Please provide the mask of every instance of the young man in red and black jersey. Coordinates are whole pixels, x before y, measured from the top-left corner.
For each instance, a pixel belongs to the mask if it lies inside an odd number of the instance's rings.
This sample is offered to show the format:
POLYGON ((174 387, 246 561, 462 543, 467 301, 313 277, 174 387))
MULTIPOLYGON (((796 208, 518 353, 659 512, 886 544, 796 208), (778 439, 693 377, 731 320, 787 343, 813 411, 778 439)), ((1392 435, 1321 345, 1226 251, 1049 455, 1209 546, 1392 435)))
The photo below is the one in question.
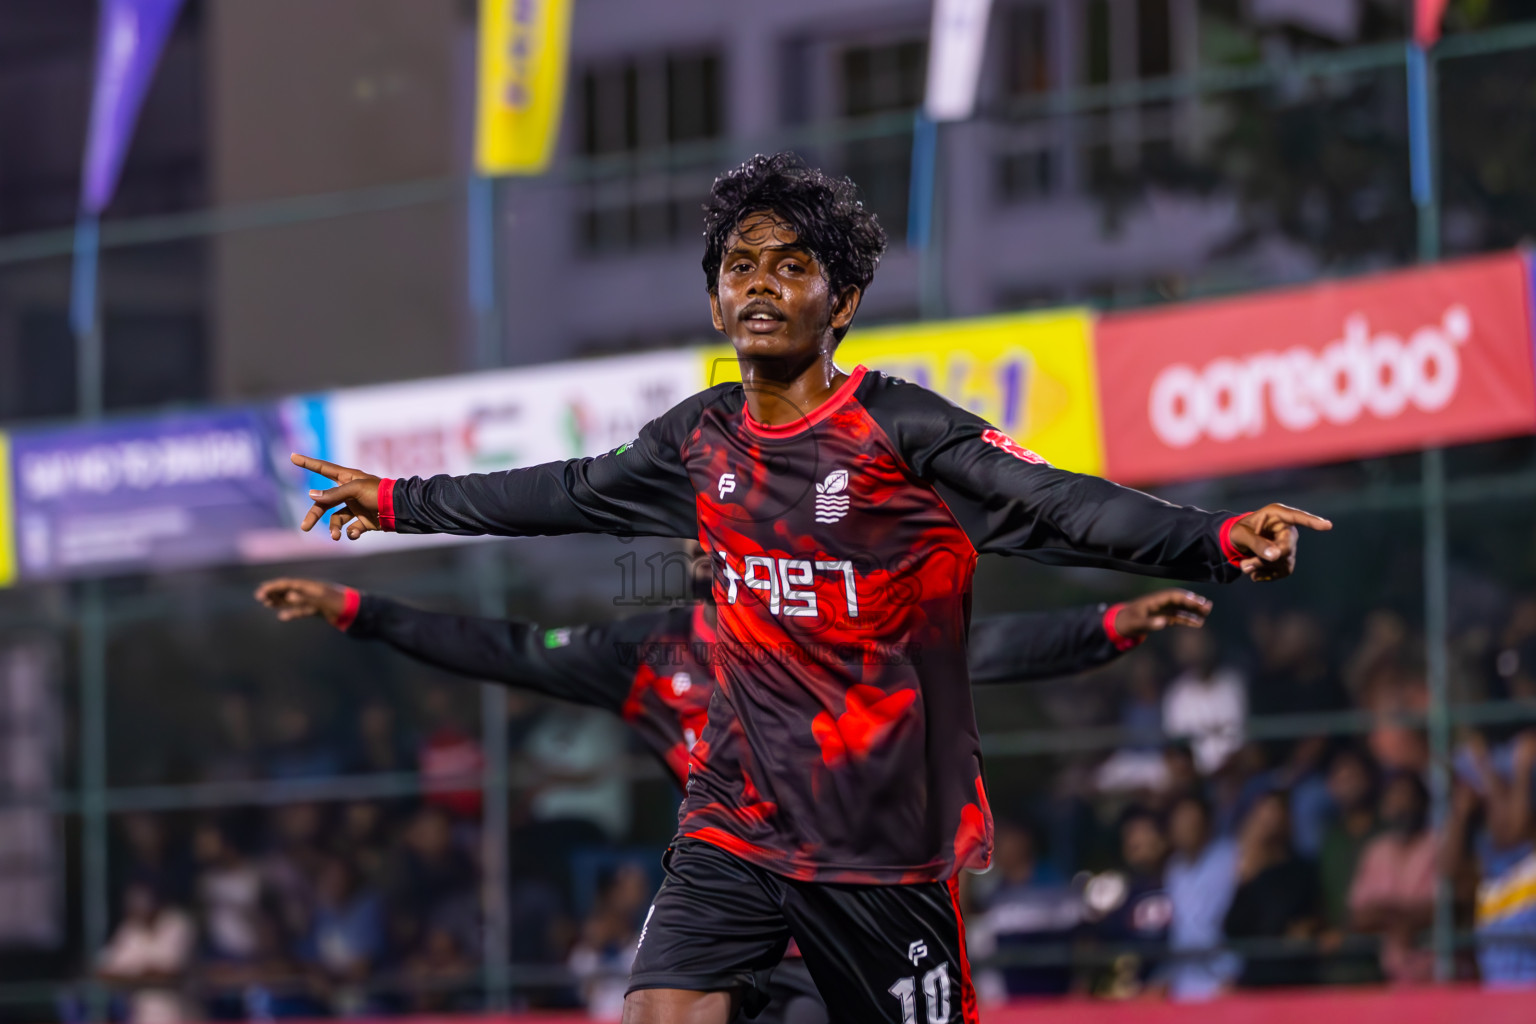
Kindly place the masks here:
POLYGON ((981 419, 922 388, 861 366, 845 373, 833 359, 885 248, 884 234, 847 180, 831 178, 782 153, 754 159, 717 180, 706 208, 705 272, 713 321, 737 350, 742 380, 703 391, 645 426, 636 441, 606 455, 493 474, 388 480, 302 456, 294 462, 338 481, 314 498, 304 529, 329 516, 332 537, 372 530, 520 536, 580 532, 697 537, 715 564, 720 638, 709 724, 691 753, 687 793, 663 885, 642 936, 625 1011, 628 1022, 726 1021, 752 994, 755 972, 772 966, 792 934, 838 1021, 974 1020, 976 1015, 954 890, 955 872, 990 860, 991 826, 965 660, 972 572, 979 553, 1009 554, 1193 580, 1278 579, 1293 571, 1299 526, 1326 530, 1328 522, 1277 504, 1241 516, 1176 506, 1103 480, 1057 470, 981 419))
MULTIPOLYGON (((703 594, 700 602, 596 624, 551 629, 520 619, 498 619, 427 611, 391 599, 311 579, 281 578, 262 583, 255 596, 285 621, 318 616, 353 638, 380 640, 406 654, 450 672, 604 710, 620 716, 681 787, 686 784, 688 752, 703 730, 715 684, 711 662, 717 624, 713 603, 703 594)), ((984 617, 971 625, 968 654, 973 685, 1021 682, 1083 672, 1106 663, 1170 624, 1201 628, 1212 606, 1207 599, 1185 590, 1164 590, 1112 605, 984 617)), ((757 1019, 762 1024, 807 1024, 828 1021, 821 996, 792 948, 768 985, 769 1003, 757 1019)))

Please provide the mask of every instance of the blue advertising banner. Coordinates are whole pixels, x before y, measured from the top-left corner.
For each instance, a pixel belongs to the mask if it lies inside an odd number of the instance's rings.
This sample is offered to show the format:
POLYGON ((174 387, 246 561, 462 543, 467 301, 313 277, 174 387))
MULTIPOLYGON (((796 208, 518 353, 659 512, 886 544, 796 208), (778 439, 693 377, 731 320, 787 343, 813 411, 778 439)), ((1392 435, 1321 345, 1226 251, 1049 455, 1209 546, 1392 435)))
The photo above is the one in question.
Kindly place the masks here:
POLYGON ((11 433, 12 503, 18 579, 24 581, 163 570, 239 561, 252 535, 295 530, 295 506, 302 503, 302 474, 286 462, 287 448, 273 410, 249 408, 11 433))

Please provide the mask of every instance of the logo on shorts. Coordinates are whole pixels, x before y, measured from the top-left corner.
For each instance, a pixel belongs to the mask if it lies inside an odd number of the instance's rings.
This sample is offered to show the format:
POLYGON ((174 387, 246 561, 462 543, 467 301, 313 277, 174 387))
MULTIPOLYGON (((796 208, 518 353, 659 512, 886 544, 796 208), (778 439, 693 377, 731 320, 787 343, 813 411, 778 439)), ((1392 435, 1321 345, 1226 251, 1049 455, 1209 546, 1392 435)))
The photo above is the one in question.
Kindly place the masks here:
POLYGON ((718 498, 722 501, 727 494, 734 493, 737 481, 734 473, 728 472, 721 474, 718 480, 717 488, 718 498))
POLYGON ((850 496, 847 492, 849 478, 846 470, 838 469, 828 474, 823 483, 816 484, 815 513, 815 522, 829 524, 838 522, 848 513, 850 504, 850 496))
POLYGON ((922 959, 928 958, 928 949, 925 942, 921 940, 910 942, 907 955, 915 967, 922 959))
POLYGON ((655 905, 651 904, 642 927, 636 946, 637 950, 644 941, 648 930, 648 927, 655 910, 655 905))

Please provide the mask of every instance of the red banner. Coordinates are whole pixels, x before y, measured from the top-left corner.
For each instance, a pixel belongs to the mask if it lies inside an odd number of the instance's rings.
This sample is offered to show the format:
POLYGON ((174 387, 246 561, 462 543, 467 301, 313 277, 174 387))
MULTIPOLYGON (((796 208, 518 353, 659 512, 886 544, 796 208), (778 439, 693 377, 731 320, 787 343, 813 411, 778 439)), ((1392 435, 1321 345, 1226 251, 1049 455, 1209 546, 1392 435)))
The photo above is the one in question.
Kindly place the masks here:
POLYGON ((1260 469, 1337 461, 1426 447, 1536 432, 1536 381, 1533 376, 1529 278, 1521 255, 1504 254, 1358 280, 1102 318, 1096 329, 1096 345, 1107 475, 1123 482, 1144 483, 1214 476, 1260 469))

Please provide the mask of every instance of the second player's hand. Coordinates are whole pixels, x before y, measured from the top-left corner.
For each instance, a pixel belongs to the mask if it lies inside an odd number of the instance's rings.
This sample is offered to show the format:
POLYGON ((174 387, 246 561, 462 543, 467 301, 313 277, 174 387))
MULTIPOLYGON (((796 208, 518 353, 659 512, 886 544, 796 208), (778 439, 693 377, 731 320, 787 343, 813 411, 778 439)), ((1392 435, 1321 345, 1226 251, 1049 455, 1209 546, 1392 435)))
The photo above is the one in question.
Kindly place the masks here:
POLYGON ((1274 503, 1246 515, 1233 525, 1229 535, 1230 543, 1244 556, 1240 563, 1241 571, 1259 583, 1286 578, 1295 570, 1300 527, 1321 531, 1331 530, 1333 524, 1328 520, 1282 504, 1274 503))
POLYGON ((332 625, 336 624, 345 607, 345 591, 341 587, 315 580, 294 578, 280 578, 263 582, 255 592, 256 599, 276 612, 279 620, 285 622, 313 616, 323 617, 332 625))
POLYGON ((379 477, 322 460, 295 453, 289 456, 293 464, 337 482, 339 486, 326 490, 311 490, 308 495, 315 503, 302 520, 301 529, 308 533, 324 516, 327 511, 339 505, 344 506, 331 514, 329 520, 331 538, 339 542, 344 529, 349 539, 356 540, 365 532, 379 530, 378 497, 379 477))
POLYGON ((1116 617, 1115 629, 1121 636, 1132 639, 1139 639, 1172 625, 1199 628, 1203 626, 1213 607, 1212 602, 1197 594, 1183 589, 1170 589, 1157 592, 1123 603, 1116 617))

